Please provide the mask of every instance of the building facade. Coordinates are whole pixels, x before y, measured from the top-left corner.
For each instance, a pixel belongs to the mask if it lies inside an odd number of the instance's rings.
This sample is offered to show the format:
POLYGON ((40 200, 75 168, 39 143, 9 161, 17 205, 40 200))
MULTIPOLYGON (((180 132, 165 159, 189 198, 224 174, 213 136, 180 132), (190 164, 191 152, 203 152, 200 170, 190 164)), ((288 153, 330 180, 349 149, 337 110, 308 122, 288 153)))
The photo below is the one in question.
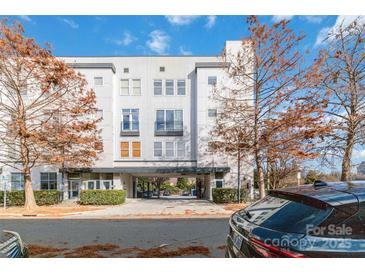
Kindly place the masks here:
MULTIPOLYGON (((237 169, 235 159, 226 155, 219 155, 210 151, 208 143, 212 140, 210 132, 214 126, 218 112, 223 111, 212 97, 212 90, 216 85, 225 84, 228 78, 224 69, 226 65, 219 56, 126 56, 124 57, 61 57, 65 62, 85 76, 90 88, 96 92, 98 113, 102 118, 101 127, 104 150, 93 167, 87 168, 70 168, 62 179, 59 167, 45 166, 32 169, 32 180, 35 189, 58 189, 64 191, 64 198, 78 197, 80 189, 126 189, 129 197, 136 197, 138 177, 154 176, 173 177, 186 176, 200 178, 203 183, 203 198, 212 199, 211 188, 216 187, 237 187, 237 169)), ((3 174, 8 176, 8 189, 21 189, 23 181, 22 174, 4 166, 3 174)), ((242 165, 241 176, 243 185, 253 179, 253 166, 242 165)), ((241 46, 242 41, 227 41, 225 50, 233 50, 241 46)))

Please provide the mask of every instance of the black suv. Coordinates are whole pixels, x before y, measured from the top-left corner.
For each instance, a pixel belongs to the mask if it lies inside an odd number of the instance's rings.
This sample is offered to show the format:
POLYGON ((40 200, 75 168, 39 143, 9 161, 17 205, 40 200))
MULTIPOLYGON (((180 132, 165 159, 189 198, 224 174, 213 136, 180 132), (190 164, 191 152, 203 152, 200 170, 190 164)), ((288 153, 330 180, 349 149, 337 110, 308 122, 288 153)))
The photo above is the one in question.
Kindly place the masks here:
POLYGON ((230 227, 227 239, 226 257, 291 257, 295 258, 310 257, 365 257, 365 182, 335 182, 329 183, 316 181, 315 184, 270 191, 268 196, 248 207, 233 214, 230 219, 230 227))

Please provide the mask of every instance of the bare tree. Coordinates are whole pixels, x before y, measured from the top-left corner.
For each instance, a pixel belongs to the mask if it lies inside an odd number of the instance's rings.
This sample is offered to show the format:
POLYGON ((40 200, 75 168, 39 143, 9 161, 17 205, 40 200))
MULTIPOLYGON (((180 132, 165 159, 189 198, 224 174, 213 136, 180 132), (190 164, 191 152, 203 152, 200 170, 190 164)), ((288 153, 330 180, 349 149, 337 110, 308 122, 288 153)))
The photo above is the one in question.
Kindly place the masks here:
POLYGON ((327 135, 327 141, 326 145, 321 147, 324 158, 328 163, 333 161, 333 156, 341 158, 342 166, 341 180, 346 181, 350 180, 351 172, 351 159, 354 147, 358 145, 363 145, 365 140, 365 53, 364 49, 365 43, 365 26, 358 18, 348 25, 341 24, 333 29, 329 34, 326 47, 319 51, 319 55, 314 65, 318 68, 314 70, 316 74, 314 78, 319 80, 315 83, 316 90, 314 91, 320 100, 327 100, 327 105, 325 112, 328 117, 328 123, 332 125, 334 131, 327 135))
POLYGON ((48 165, 72 164, 79 167, 91 164, 102 150, 102 144, 97 124, 99 120, 95 115, 97 109, 94 92, 86 89, 86 80, 62 61, 52 55, 49 49, 41 47, 32 39, 24 37, 23 27, 17 22, 10 23, 5 19, 0 25, 0 163, 18 170, 24 174, 25 210, 35 209, 36 205, 32 186, 31 169, 37 166, 48 165))

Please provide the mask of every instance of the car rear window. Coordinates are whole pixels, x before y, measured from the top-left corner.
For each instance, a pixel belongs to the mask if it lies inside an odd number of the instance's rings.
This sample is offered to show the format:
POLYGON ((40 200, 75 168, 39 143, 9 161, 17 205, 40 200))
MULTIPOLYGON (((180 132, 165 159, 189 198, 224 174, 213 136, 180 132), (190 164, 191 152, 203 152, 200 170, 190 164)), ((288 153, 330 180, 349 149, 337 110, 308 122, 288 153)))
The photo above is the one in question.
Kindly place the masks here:
POLYGON ((240 215, 251 223, 270 229, 283 232, 294 233, 306 233, 311 227, 309 226, 317 226, 323 222, 329 215, 333 208, 327 208, 323 209, 311 206, 303 203, 287 200, 282 198, 274 197, 269 195, 244 211, 241 211, 240 215))

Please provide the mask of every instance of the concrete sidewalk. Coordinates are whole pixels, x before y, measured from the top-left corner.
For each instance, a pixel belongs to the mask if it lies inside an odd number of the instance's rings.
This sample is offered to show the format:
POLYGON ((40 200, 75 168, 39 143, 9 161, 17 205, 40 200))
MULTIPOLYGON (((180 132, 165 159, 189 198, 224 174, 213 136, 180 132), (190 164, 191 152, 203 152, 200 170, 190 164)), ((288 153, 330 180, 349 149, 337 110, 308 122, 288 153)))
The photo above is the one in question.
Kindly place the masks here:
POLYGON ((69 218, 113 218, 124 219, 157 218, 201 218, 222 217, 226 217, 232 214, 233 210, 227 209, 222 206, 216 204, 205 200, 185 199, 127 199, 124 205, 116 206, 112 206, 101 210, 84 212, 77 215, 70 216, 69 218))
POLYGON ((74 201, 69 201, 53 206, 42 206, 37 209, 36 216, 23 216, 24 209, 20 207, 12 207, 6 210, 0 209, 0 219, 26 219, 37 218, 60 219, 164 219, 187 218, 227 218, 235 211, 246 206, 242 204, 240 205, 234 204, 224 205, 220 205, 204 200, 173 198, 164 199, 127 199, 123 205, 111 206, 80 206, 74 201))

